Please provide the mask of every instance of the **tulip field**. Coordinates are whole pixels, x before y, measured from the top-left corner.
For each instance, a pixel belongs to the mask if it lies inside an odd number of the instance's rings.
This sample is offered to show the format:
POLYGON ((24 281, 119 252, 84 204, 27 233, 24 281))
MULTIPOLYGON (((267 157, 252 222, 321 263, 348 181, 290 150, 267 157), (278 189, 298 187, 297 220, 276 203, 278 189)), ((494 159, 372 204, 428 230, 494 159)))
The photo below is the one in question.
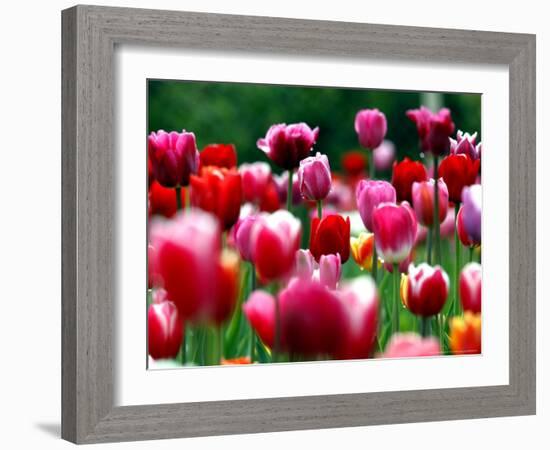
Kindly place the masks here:
POLYGON ((152 108, 147 139, 148 171, 148 227, 147 348, 149 368, 456 355, 481 353, 481 145, 478 100, 462 94, 379 93, 337 89, 266 87, 228 86, 238 100, 227 103, 214 82, 201 85, 183 82, 156 86, 148 92, 152 108), (194 92, 204 95, 208 102, 176 103, 194 92), (285 101, 264 103, 278 95, 285 101), (290 98, 301 100, 288 108, 290 98), (431 98, 430 108, 422 102, 431 98))

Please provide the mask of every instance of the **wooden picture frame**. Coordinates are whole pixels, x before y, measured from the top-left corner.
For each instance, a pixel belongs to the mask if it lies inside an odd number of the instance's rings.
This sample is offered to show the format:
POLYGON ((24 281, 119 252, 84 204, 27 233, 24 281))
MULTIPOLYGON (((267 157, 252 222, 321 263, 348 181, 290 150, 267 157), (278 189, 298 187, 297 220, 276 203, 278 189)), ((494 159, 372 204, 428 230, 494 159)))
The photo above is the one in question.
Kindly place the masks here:
POLYGON ((247 433, 534 414, 535 410, 535 216, 535 35, 381 25, 88 6, 76 6, 62 12, 62 319, 62 438, 78 443, 87 443, 247 433), (116 44, 148 44, 160 46, 287 55, 303 54, 334 58, 344 57, 507 65, 509 69, 510 177, 509 202, 510 267, 509 288, 509 385, 496 386, 296 397, 113 407, 113 318, 115 289, 114 230, 114 120, 113 55, 116 44))

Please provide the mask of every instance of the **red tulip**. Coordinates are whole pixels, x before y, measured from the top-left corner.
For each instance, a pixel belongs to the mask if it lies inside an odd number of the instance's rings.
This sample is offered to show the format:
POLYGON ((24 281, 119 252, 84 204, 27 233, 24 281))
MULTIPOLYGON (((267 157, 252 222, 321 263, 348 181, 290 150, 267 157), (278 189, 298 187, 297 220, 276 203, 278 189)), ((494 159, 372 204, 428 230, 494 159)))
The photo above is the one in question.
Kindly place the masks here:
MULTIPOLYGON (((434 199, 435 183, 434 179, 422 182, 414 182, 412 186, 412 194, 414 210, 418 221, 423 225, 429 227, 433 225, 434 221, 434 199)), ((448 192, 447 187, 441 177, 438 181, 439 211, 439 222, 441 223, 446 219, 448 208, 448 192)))
POLYGON ((271 182, 271 169, 268 163, 259 161, 252 163, 244 163, 240 165, 239 172, 242 178, 243 192, 243 197, 246 202, 257 202, 261 200, 268 186, 271 182))
POLYGON ((184 130, 180 133, 174 131, 169 133, 159 129, 158 133, 152 132, 148 138, 148 153, 154 177, 159 183, 166 187, 188 186, 189 182, 189 178, 191 174, 197 173, 199 165, 199 153, 196 146, 195 135, 184 130))
POLYGON ((278 279, 288 274, 293 267, 295 259, 296 252, 299 248, 301 233, 301 222, 286 210, 279 210, 271 214, 263 213, 259 215, 251 231, 251 249, 252 259, 255 265, 258 275, 265 281, 278 279))
POLYGON ((201 167, 209 166, 213 166, 230 169, 236 167, 237 163, 237 153, 234 144, 210 144, 203 149, 200 153, 200 159, 201 167))
POLYGON ((219 220, 226 231, 238 221, 242 199, 242 187, 240 174, 234 169, 217 168, 213 166, 206 166, 201 171, 201 176, 191 176, 191 204, 204 210, 213 213, 219 220))
POLYGON ((450 146, 449 136, 453 133, 455 126, 452 121, 450 111, 446 108, 442 108, 438 113, 434 113, 422 105, 419 109, 407 110, 407 117, 413 121, 416 125, 422 149, 431 152, 435 155, 440 155, 448 151, 450 146))
POLYGON ((359 142, 362 147, 372 150, 379 146, 386 135, 387 129, 387 123, 385 115, 377 109, 363 109, 356 114, 355 121, 355 130, 358 135, 359 142))
POLYGON ((375 208, 373 214, 373 229, 375 236, 375 243, 378 254, 384 262, 393 264, 401 262, 409 256, 415 241, 417 230, 417 223, 412 210, 409 205, 404 202, 400 205, 389 203, 384 203, 375 208))
POLYGON ((412 263, 408 270, 406 295, 404 299, 405 306, 414 314, 426 317, 438 314, 443 307, 447 298, 449 289, 449 278, 443 269, 439 266, 432 267, 426 263, 422 263, 416 267, 412 263))
POLYGON ((441 351, 439 343, 437 339, 433 337, 428 337, 424 338, 414 333, 394 334, 388 343, 385 352, 380 356, 384 358, 401 358, 420 357, 435 356, 441 354, 441 351))
POLYGON ((363 151, 350 151, 345 153, 342 158, 342 167, 347 174, 352 177, 358 176, 364 173, 368 166, 367 159, 363 151))
POLYGON ((271 179, 268 184, 264 191, 259 203, 259 207, 260 211, 267 212, 271 213, 277 211, 281 206, 280 196, 277 187, 276 183, 271 179))
MULTIPOLYGON (((156 214, 161 215, 167 218, 171 218, 176 214, 177 210, 176 191, 172 188, 167 188, 163 186, 155 180, 153 180, 150 185, 148 194, 149 214, 153 215, 156 214)), ((179 191, 182 207, 185 207, 185 194, 184 190, 179 191)))
POLYGON ((341 215, 332 214, 322 219, 314 218, 311 222, 310 245, 310 251, 318 262, 322 255, 335 254, 339 253, 342 264, 348 260, 350 252, 350 220, 348 216, 345 220, 341 215))
POLYGON ((438 175, 443 178, 447 186, 449 194, 449 199, 454 203, 460 203, 463 187, 474 184, 480 168, 480 160, 473 160, 465 154, 453 154, 444 158, 439 166, 438 175))
POLYGON ((481 313, 482 273, 481 265, 475 262, 472 262, 465 265, 460 274, 459 281, 459 292, 461 301, 464 311, 470 311, 473 313, 481 313))
POLYGON ((428 181, 428 174, 424 165, 420 162, 411 160, 406 156, 400 163, 394 162, 391 182, 396 190, 397 197, 397 201, 407 201, 412 204, 412 186, 414 182, 428 181))
POLYGON ((269 158, 276 164, 283 169, 290 170, 298 167, 300 161, 308 156, 318 137, 319 129, 316 128, 312 130, 306 123, 297 123, 288 125, 282 124, 272 125, 267 132, 266 137, 258 140, 257 145, 260 150, 264 151, 269 158))
POLYGON ((150 356, 154 359, 176 358, 182 342, 183 332, 183 324, 175 304, 170 301, 163 301, 165 302, 151 304, 148 309, 148 351, 150 356))

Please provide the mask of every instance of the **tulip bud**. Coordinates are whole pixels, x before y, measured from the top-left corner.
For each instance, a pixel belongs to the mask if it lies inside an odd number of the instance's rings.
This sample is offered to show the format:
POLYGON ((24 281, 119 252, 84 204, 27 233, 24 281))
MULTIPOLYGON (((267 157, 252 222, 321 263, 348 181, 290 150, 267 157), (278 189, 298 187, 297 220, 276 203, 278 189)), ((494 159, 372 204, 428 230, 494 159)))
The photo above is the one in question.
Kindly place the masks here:
POLYGON ((374 149, 373 154, 373 159, 376 170, 383 171, 391 169, 393 163, 395 159, 395 146, 392 142, 388 140, 384 140, 379 146, 374 149))
POLYGON ((464 154, 453 154, 444 158, 439 166, 438 176, 442 178, 447 186, 450 200, 454 203, 460 203, 463 188, 475 183, 480 167, 480 160, 473 160, 468 156, 464 154))
POLYGON ((361 180, 358 184, 356 190, 356 202, 362 220, 365 226, 369 231, 373 231, 372 218, 373 211, 379 204, 388 202, 391 203, 395 203, 396 199, 396 192, 393 186, 389 183, 385 181, 369 180, 361 180))
MULTIPOLYGON (((351 253, 354 260, 361 269, 371 271, 372 269, 372 262, 374 247, 374 234, 372 233, 361 232, 358 237, 351 237, 350 242, 351 253)), ((378 261, 379 268, 382 265, 378 259, 378 261)))
POLYGON ((420 162, 411 160, 406 156, 400 163, 394 162, 391 182, 395 189, 397 201, 407 201, 412 204, 412 186, 414 182, 428 181, 428 174, 424 165, 420 162))
POLYGON ((331 188, 331 174, 329 162, 327 156, 317 153, 316 156, 308 157, 300 161, 300 165, 298 171, 298 181, 299 187, 302 197, 308 200, 315 201, 323 200, 329 193, 331 188))
POLYGON ((399 263, 408 257, 410 253, 415 240, 417 229, 417 224, 413 214, 408 206, 404 204, 398 205, 390 203, 383 203, 375 208, 372 217, 376 248, 378 253, 383 261, 389 263, 399 263))
POLYGON ((269 158, 277 165, 283 169, 290 170, 298 167, 300 161, 308 156, 318 137, 319 129, 316 127, 313 131, 306 123, 297 123, 288 125, 284 124, 272 125, 267 132, 266 137, 258 140, 257 145, 260 150, 264 151, 269 158))
POLYGON ((196 146, 195 135, 184 130, 180 133, 174 131, 169 133, 159 129, 158 133, 152 132, 148 138, 148 149, 149 159, 154 177, 159 183, 166 187, 188 186, 189 182, 189 175, 197 173, 199 165, 199 153, 196 146))
POLYGON ((449 280, 448 276, 443 269, 439 266, 432 267, 426 263, 422 263, 416 267, 412 263, 409 267, 407 281, 407 291, 406 298, 404 302, 408 309, 414 314, 426 317, 438 314, 443 307, 447 298, 449 289, 449 280))
POLYGON ((319 263, 318 275, 320 283, 326 286, 330 289, 336 289, 341 277, 341 260, 339 254, 331 254, 327 255, 321 255, 319 263))
MULTIPOLYGON (((434 179, 422 182, 414 182, 412 186, 412 194, 414 210, 418 221, 423 225, 429 227, 433 225, 434 221, 434 197, 435 183, 434 179)), ((438 181, 439 209, 439 222, 442 223, 447 216, 448 206, 448 192, 447 187, 441 177, 438 181)))
POLYGON ((259 161, 252 163, 244 163, 240 165, 239 170, 242 180, 242 185, 244 201, 249 202, 256 202, 261 200, 271 180, 271 169, 268 163, 259 161))
POLYGON ((386 347, 385 352, 380 356, 383 358, 401 358, 420 357, 435 356, 441 354, 441 351, 439 343, 437 339, 433 337, 429 337, 423 338, 415 333, 397 333, 392 336, 386 347))
POLYGON ((452 353, 457 354, 481 354, 481 314, 475 314, 469 311, 465 311, 464 316, 455 316, 450 321, 450 335, 449 342, 452 353))
POLYGON ((481 185, 475 184, 464 188, 462 192, 463 210, 463 216, 462 218, 465 231, 471 239, 471 241, 477 244, 481 243, 481 226, 482 190, 481 185))
POLYGON ((459 283, 459 294, 464 311, 470 311, 473 313, 481 313, 482 273, 481 265, 475 262, 472 262, 465 265, 460 274, 459 283))
POLYGON ((310 245, 310 250, 317 261, 320 261, 321 255, 334 254, 339 254, 343 264, 348 260, 350 251, 350 220, 348 216, 345 220, 341 215, 332 214, 322 219, 314 218, 311 222, 310 245))
POLYGON ((148 309, 148 347, 149 355, 154 359, 176 358, 182 342, 183 332, 183 325, 175 304, 169 301, 151 304, 148 309))
POLYGON ((355 121, 355 130, 358 135, 359 142, 362 147, 372 150, 380 145, 387 132, 387 123, 385 115, 377 109, 363 109, 356 114, 355 121))
POLYGON ((200 154, 200 159, 201 167, 209 166, 213 166, 230 169, 236 167, 237 163, 237 155, 235 146, 232 144, 210 144, 204 148, 200 154))

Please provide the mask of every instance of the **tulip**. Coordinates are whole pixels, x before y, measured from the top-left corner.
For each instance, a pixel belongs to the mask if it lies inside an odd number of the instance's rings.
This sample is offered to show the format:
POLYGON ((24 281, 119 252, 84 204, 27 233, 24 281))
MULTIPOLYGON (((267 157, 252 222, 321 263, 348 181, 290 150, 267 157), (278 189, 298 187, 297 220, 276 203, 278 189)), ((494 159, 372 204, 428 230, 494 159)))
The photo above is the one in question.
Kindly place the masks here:
POLYGON ((233 228, 234 232, 234 243, 240 254, 242 259, 246 261, 252 261, 251 238, 251 232, 257 218, 257 214, 251 214, 241 219, 240 218, 233 228))
MULTIPOLYGON (((178 205, 177 199, 172 188, 167 188, 165 187, 155 180, 150 183, 148 194, 149 214, 154 215, 160 215, 169 218, 173 217, 176 214, 178 205)), ((180 197, 179 201, 182 206, 182 208, 185 207, 185 197, 180 189, 176 194, 180 197)))
POLYGON ((265 281, 278 279, 288 274, 293 267, 295 259, 296 252, 299 248, 301 233, 301 222, 286 210, 279 210, 271 214, 262 213, 258 217, 251 231, 251 240, 252 258, 259 276, 265 281))
POLYGON ((355 130, 358 135, 359 142, 362 147, 372 150, 380 145, 387 132, 387 123, 385 115, 377 109, 363 109, 356 114, 355 121, 355 130))
POLYGON ((417 230, 417 224, 410 207, 404 203, 400 205, 389 203, 383 203, 374 209, 372 218, 376 249, 381 258, 386 262, 391 263, 399 263, 408 257, 414 243, 417 230))
POLYGON ((203 149, 200 153, 200 159, 201 167, 209 166, 213 166, 230 169, 236 167, 237 163, 237 154, 235 146, 232 144, 210 144, 203 149))
POLYGON ((275 324, 275 301, 272 295, 262 290, 255 290, 242 307, 245 315, 251 326, 262 341, 268 348, 273 348, 274 344, 275 324))
POLYGON ((342 273, 341 259, 339 254, 331 254, 327 255, 321 255, 319 263, 318 276, 320 283, 324 285, 330 289, 336 289, 340 280, 342 273))
POLYGON ((242 200, 242 190, 241 177, 236 169, 229 169, 206 166, 201 171, 201 176, 191 176, 191 204, 196 207, 214 214, 219 220, 224 230, 227 230, 233 226, 238 219, 242 200))
POLYGON ((311 252, 307 249, 299 249, 296 253, 295 261, 295 265, 293 275, 295 277, 306 279, 311 279, 314 273, 316 263, 311 252))
POLYGON ((373 160, 375 168, 380 171, 390 170, 395 159, 395 146, 392 142, 388 140, 384 140, 380 145, 373 150, 373 160))
POLYGON ((459 316, 453 317, 450 321, 450 334, 449 341, 451 352, 455 354, 481 354, 481 314, 475 314, 466 310, 463 317, 459 316))
POLYGON ((464 311, 469 311, 473 313, 481 313, 482 275, 481 265, 475 262, 472 262, 465 265, 460 274, 459 283, 459 292, 461 301, 464 311))
POLYGON ((401 358, 420 357, 435 356, 441 354, 440 344, 436 338, 432 337, 425 337, 425 338, 413 333, 400 333, 392 336, 386 347, 385 352, 380 356, 384 358, 401 358))
POLYGON ((422 105, 420 109, 408 110, 406 114, 408 118, 416 124, 417 130, 421 144, 422 150, 430 152, 437 156, 443 154, 449 150, 450 146, 449 136, 451 135, 455 127, 450 115, 450 111, 446 108, 442 108, 438 113, 434 113, 422 105))
POLYGON ((271 181, 271 169, 268 163, 264 162, 256 162, 252 163, 244 163, 240 165, 239 170, 242 179, 243 197, 245 202, 257 202, 262 199, 267 188, 271 181))
POLYGON ((298 182, 300 191, 303 198, 313 201, 321 201, 327 196, 331 188, 331 174, 328 156, 317 153, 316 156, 308 157, 300 161, 300 165, 298 171, 298 182))
MULTIPOLYGON (((275 181, 271 179, 268 183, 259 202, 259 207, 260 211, 272 213, 280 209, 281 203, 279 193, 275 181)), ((243 184, 244 187, 244 181, 243 184)))
POLYGON ((445 157, 441 162, 438 173, 439 177, 442 177, 448 189, 449 196, 449 200, 456 204, 461 202, 462 191, 464 187, 474 184, 480 168, 480 160, 473 160, 468 156, 464 154, 458 154, 445 157))
MULTIPOLYGON (((407 257, 397 265, 398 273, 404 274, 408 273, 408 269, 410 264, 414 261, 415 250, 413 248, 407 257)), ((385 262, 384 265, 384 269, 388 272, 393 274, 394 266, 392 263, 385 262)))
POLYGON ((464 230, 474 243, 478 244, 481 243, 481 214, 482 192, 481 185, 475 184, 464 188, 462 192, 463 208, 463 214, 462 221, 463 219, 464 230))
POLYGON ((310 251, 318 262, 320 259, 321 255, 334 254, 339 254, 343 264, 348 260, 350 251, 350 220, 348 216, 345 220, 342 216, 334 214, 321 219, 315 217, 311 222, 310 245, 310 251))
POLYGON ((427 171, 424 165, 417 161, 413 161, 406 157, 400 163, 394 162, 391 182, 396 191, 397 201, 407 201, 412 204, 412 183, 417 182, 428 181, 428 176, 427 171))
POLYGON ((449 292, 449 278, 445 271, 439 266, 432 267, 426 263, 422 263, 416 267, 413 263, 409 267, 407 280, 406 282, 407 286, 406 295, 404 299, 404 304, 412 313, 423 317, 427 317, 439 314, 445 303, 449 292))
POLYGON ((456 135, 457 139, 455 140, 450 137, 450 154, 465 154, 473 160, 480 159, 481 143, 476 146, 477 132, 472 135, 468 133, 464 133, 460 130, 458 130, 456 135))
POLYGON ((455 231, 455 207, 449 204, 446 216, 440 227, 440 231, 441 237, 452 237, 455 231))
POLYGON ((180 133, 174 131, 169 133, 159 129, 158 133, 152 132, 148 138, 148 153, 154 177, 159 183, 166 187, 188 186, 189 182, 189 178, 191 174, 197 173, 199 165, 199 153, 196 146, 195 135, 184 130, 180 133))
POLYGON ((464 246, 472 248, 481 243, 475 242, 472 238, 467 232, 465 228, 464 221, 464 206, 461 206, 456 217, 456 230, 459 239, 464 246))
POLYGON ((176 305, 170 301, 163 301, 165 302, 151 304, 148 309, 148 351, 150 356, 155 360, 159 359, 174 358, 177 356, 183 339, 183 324, 178 312, 176 305))
POLYGON ((374 210, 379 204, 388 202, 391 203, 395 203, 396 199, 396 192, 393 186, 389 183, 385 181, 369 180, 361 180, 358 184, 356 190, 356 202, 362 220, 365 226, 369 231, 373 231, 372 215, 374 210))
MULTIPOLYGON (((412 186, 412 194, 414 210, 418 220, 423 226, 431 227, 434 222, 434 187, 435 183, 434 179, 422 182, 414 182, 412 186)), ((438 210, 439 222, 443 222, 447 215, 448 209, 448 192, 447 187, 442 179, 438 179, 439 211, 438 210)))
POLYGON ((257 141, 258 148, 266 153, 266 154, 275 164, 284 169, 291 170, 298 167, 300 161, 308 156, 318 137, 319 129, 316 128, 312 130, 306 123, 297 123, 288 125, 282 124, 272 125, 267 132, 266 136, 257 141))
MULTIPOLYGON (((351 253, 354 260, 361 269, 361 271, 365 269, 371 271, 373 263, 374 241, 374 234, 372 233, 361 232, 358 237, 351 237, 350 242, 351 253)), ((378 264, 380 267, 380 262, 378 259, 378 264)))
POLYGON ((347 175, 351 177, 357 177, 362 175, 365 171, 368 165, 367 159, 364 153, 360 151, 349 151, 344 154, 342 158, 342 167, 347 175))
POLYGON ((152 252, 150 254, 151 271, 155 282, 166 290, 168 298, 175 303, 183 320, 191 320, 199 322, 219 322, 227 317, 223 313, 229 315, 235 303, 237 291, 238 259, 235 255, 221 252, 221 232, 218 221, 210 214, 197 209, 180 214, 169 221, 156 221, 152 223, 150 235, 152 252))
MULTIPOLYGON (((288 185, 289 171, 283 173, 280 175, 276 175, 273 177, 279 196, 280 202, 288 203, 288 198, 287 194, 288 190, 288 185)), ((291 201, 292 205, 296 205, 300 204, 302 200, 302 196, 300 191, 299 184, 297 177, 293 177, 291 195, 291 201)))

